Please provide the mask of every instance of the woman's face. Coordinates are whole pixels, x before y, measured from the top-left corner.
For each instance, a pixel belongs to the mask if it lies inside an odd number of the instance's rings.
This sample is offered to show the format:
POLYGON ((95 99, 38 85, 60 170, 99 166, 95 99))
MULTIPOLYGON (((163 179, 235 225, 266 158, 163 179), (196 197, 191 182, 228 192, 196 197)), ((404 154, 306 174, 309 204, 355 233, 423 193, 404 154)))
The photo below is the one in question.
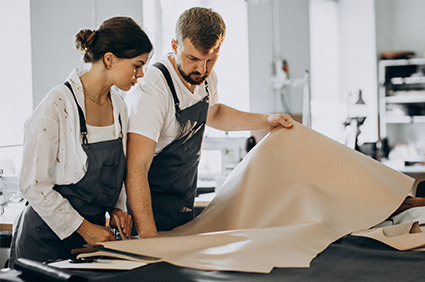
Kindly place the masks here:
POLYGON ((149 57, 149 53, 146 53, 133 58, 128 59, 122 58, 116 58, 116 61, 112 69, 113 71, 112 77, 115 85, 120 89, 124 91, 127 91, 133 86, 137 83, 138 78, 143 77, 144 73, 149 57))

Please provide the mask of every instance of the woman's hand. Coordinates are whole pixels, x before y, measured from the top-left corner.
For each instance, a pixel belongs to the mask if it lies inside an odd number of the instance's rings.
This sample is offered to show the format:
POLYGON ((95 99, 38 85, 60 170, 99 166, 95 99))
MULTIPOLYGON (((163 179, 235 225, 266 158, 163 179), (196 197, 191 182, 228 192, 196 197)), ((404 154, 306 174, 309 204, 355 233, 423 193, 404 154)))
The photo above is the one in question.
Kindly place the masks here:
POLYGON ((119 209, 114 209, 110 214, 110 218, 111 218, 110 222, 110 226, 112 227, 116 227, 118 225, 115 221, 114 215, 115 215, 119 218, 121 230, 122 230, 123 234, 126 238, 130 238, 131 236, 131 232, 133 224, 133 220, 131 215, 119 209))
POLYGON ((113 234, 107 227, 91 223, 85 219, 84 219, 82 224, 80 226, 76 231, 78 234, 82 236, 85 241, 89 244, 95 245, 97 241, 98 242, 111 241, 115 241, 116 239, 113 234))

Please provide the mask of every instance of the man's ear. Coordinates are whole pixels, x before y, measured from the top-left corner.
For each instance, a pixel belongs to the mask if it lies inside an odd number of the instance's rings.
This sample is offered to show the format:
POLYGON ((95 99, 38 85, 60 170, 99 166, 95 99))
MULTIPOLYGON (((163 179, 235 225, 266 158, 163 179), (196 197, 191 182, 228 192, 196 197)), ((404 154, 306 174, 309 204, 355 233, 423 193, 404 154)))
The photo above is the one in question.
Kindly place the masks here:
POLYGON ((178 45, 177 41, 174 39, 172 39, 171 44, 172 49, 175 55, 177 55, 178 45))
POLYGON ((117 58, 112 52, 108 52, 104 54, 103 59, 104 64, 106 69, 111 69, 113 65, 117 60, 117 58))

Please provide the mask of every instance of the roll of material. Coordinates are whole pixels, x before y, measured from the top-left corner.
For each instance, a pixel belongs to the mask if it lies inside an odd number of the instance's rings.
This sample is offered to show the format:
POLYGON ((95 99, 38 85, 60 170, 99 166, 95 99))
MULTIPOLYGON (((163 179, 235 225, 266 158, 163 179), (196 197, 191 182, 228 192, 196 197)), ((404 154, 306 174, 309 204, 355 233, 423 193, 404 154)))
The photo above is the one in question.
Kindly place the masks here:
POLYGON ((15 269, 21 271, 23 275, 31 277, 35 279, 35 281, 53 281, 57 282, 62 281, 87 281, 87 279, 83 277, 73 274, 71 274, 63 270, 58 268, 52 267, 47 264, 23 258, 18 258, 15 264, 15 269))

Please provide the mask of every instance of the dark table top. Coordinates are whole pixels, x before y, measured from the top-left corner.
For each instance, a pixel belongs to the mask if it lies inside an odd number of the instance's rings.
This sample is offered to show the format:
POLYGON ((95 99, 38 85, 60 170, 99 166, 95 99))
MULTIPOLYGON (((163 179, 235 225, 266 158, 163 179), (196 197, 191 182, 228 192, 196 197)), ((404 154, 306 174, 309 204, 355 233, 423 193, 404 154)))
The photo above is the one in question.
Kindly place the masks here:
MULTIPOLYGON (((121 281, 125 282, 136 281, 386 281, 425 281, 422 269, 425 264, 425 252, 419 251, 398 251, 384 244, 369 238, 347 236, 333 243, 313 260, 310 268, 275 268, 271 273, 265 274, 224 271, 206 271, 179 267, 163 262, 152 264, 129 271, 104 271, 82 270, 61 270, 72 278, 68 280, 51 280, 55 281, 121 281)), ((49 281, 44 278, 38 278, 21 271, 7 269, 0 272, 0 281, 49 281)))

